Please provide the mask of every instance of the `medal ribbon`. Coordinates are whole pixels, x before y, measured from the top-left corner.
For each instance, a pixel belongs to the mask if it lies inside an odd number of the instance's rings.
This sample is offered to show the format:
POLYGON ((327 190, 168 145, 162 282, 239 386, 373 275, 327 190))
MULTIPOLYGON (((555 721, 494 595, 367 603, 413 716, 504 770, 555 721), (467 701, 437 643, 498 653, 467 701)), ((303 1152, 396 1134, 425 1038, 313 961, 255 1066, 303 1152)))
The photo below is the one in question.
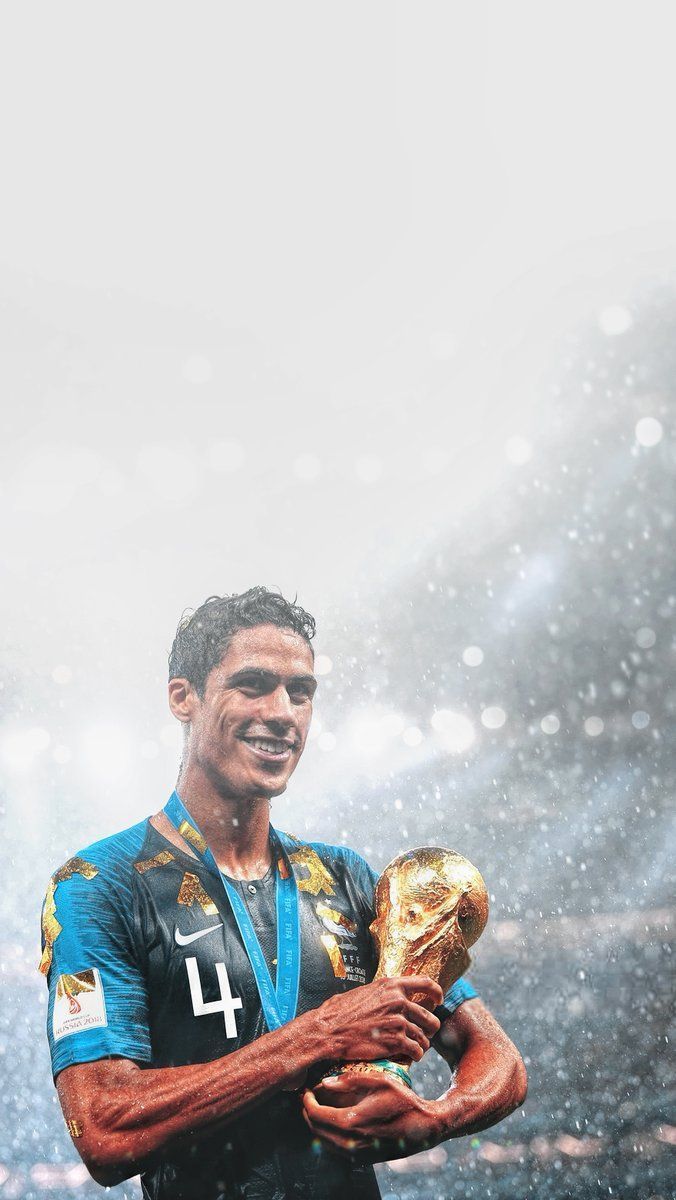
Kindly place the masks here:
POLYGON ((191 815, 185 807, 178 794, 174 790, 163 811, 176 830, 190 845, 204 863, 221 878, 228 899, 253 971, 268 1029, 274 1030, 295 1017, 298 999, 300 972, 300 933, 298 891, 292 868, 288 863, 288 877, 282 877, 277 865, 278 852, 284 852, 291 848, 293 842, 270 825, 274 861, 277 926, 277 958, 276 989, 273 985, 271 975, 245 903, 237 890, 218 868, 213 854, 191 815))

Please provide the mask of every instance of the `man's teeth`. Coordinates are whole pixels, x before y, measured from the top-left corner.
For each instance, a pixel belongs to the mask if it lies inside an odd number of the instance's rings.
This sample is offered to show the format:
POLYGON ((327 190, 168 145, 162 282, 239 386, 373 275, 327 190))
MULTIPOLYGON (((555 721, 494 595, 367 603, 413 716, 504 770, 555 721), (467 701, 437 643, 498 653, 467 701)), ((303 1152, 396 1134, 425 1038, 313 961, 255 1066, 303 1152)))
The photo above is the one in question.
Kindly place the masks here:
POLYGON ((290 749, 289 744, 283 741, 277 741, 268 739, 256 738, 246 738, 247 742, 254 747, 269 753, 282 753, 290 749))

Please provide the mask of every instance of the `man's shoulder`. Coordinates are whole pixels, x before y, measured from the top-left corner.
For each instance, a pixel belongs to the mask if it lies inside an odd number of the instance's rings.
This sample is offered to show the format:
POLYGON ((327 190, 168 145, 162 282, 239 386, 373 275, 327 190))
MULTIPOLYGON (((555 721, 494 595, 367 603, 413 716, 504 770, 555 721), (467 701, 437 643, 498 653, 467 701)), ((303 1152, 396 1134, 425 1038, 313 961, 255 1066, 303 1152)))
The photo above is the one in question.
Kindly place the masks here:
POLYGON ((134 866, 138 860, 148 836, 150 822, 146 819, 125 829, 91 843, 66 860, 52 875, 51 882, 57 884, 71 879, 80 878, 118 887, 130 884, 134 866))
POLYGON ((134 867, 146 839, 148 828, 147 820, 90 844, 68 859, 50 876, 42 909, 42 941, 43 951, 39 969, 47 976, 50 970, 55 949, 69 961, 69 954, 77 958, 83 944, 100 937, 102 931, 114 935, 127 928, 132 908, 134 867))

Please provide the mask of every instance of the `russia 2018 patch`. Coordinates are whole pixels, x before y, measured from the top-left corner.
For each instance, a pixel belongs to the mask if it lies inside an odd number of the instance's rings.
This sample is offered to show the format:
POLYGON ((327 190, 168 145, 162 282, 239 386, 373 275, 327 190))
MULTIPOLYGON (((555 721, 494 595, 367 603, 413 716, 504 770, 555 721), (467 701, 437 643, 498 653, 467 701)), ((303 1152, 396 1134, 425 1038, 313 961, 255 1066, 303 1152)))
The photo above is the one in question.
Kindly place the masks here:
POLYGON ((89 1029, 108 1025, 104 995, 99 969, 94 968, 72 974, 63 974, 58 978, 53 1014, 53 1035, 55 1040, 89 1029))

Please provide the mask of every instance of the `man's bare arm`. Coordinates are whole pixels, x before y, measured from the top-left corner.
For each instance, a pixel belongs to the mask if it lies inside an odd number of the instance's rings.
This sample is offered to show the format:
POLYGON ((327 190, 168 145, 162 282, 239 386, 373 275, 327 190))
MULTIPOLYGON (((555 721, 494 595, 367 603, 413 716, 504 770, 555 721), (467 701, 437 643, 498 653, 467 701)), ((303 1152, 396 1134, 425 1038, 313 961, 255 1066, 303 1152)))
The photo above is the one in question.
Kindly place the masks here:
POLYGON ((445 1131, 444 1138, 463 1136, 486 1128, 501 1120, 525 1101, 527 1090, 527 1072, 520 1053, 481 1000, 476 998, 464 1002, 442 1025, 432 1044, 441 1056, 457 1071, 450 1089, 436 1101, 445 1131))
POLYGON ((57 1089, 63 1112, 77 1148, 94 1179, 103 1186, 112 1186, 148 1168, 169 1142, 201 1137, 284 1087, 292 1087, 313 1060, 297 1031, 285 1027, 259 1039, 247 1048, 215 1061, 191 1066, 145 1069, 125 1058, 108 1058, 67 1067, 57 1076, 57 1089))
POLYGON ((309 1068, 317 1062, 398 1056, 420 1059, 439 1028, 439 1020, 409 997, 426 989, 435 1005, 441 998, 441 989, 430 980, 418 976, 379 981, 330 998, 324 1004, 237 1051, 212 1062, 181 1067, 143 1068, 125 1058, 108 1058, 67 1067, 57 1076, 57 1088, 64 1115, 78 1150, 95 1181, 109 1187, 150 1167, 169 1144, 205 1136, 280 1090, 300 1087, 309 1068))
POLYGON ((515 1046, 479 999, 466 1000, 442 1025, 432 1044, 457 1072, 450 1089, 436 1100, 426 1100, 402 1085, 389 1074, 350 1074, 323 1081, 314 1091, 306 1090, 303 1095, 304 1116, 310 1129, 336 1151, 374 1162, 407 1156, 448 1139, 462 1136, 491 1126, 512 1112, 526 1098, 527 1080, 524 1064, 515 1046))

